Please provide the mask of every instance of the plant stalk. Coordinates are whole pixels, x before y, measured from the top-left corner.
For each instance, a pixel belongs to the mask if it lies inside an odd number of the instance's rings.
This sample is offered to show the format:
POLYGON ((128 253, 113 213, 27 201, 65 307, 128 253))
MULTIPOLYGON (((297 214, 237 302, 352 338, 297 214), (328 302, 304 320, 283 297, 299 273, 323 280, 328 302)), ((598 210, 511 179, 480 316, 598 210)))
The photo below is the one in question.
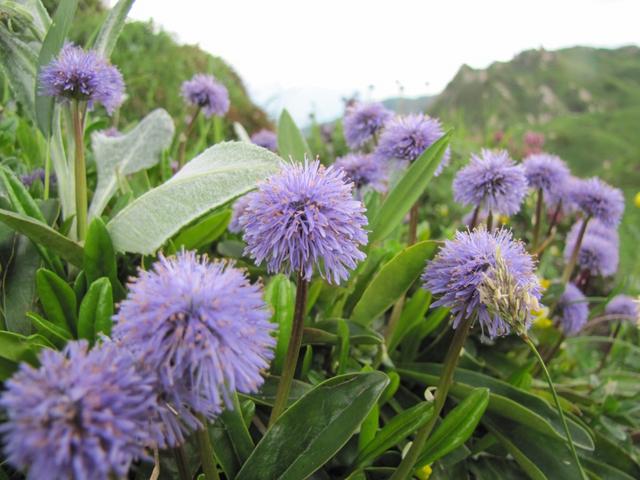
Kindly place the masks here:
POLYGON ((286 408, 300 350, 302 342, 307 295, 309 281, 305 280, 302 272, 298 272, 295 309, 291 336, 282 372, 278 386, 275 400, 269 422, 269 427, 274 423, 286 408))
POLYGON ((76 217, 77 235, 79 242, 85 239, 87 227, 87 195, 86 164, 84 154, 84 131, 83 106, 80 101, 73 101, 72 106, 72 117, 74 134, 75 152, 75 167, 74 171, 75 177, 76 217))
POLYGON ((418 214, 418 201, 411 207, 410 214, 409 225, 409 229, 408 246, 415 244, 417 239, 418 214))
POLYGON ((604 367, 612 351, 616 341, 621 331, 622 321, 618 321, 614 331, 610 338, 613 340, 609 343, 608 343, 605 351, 598 367, 595 373, 599 373, 604 367))
POLYGON ((538 191, 536 208, 534 229, 533 233, 532 250, 535 251, 538 245, 541 227, 542 218, 543 210, 543 192, 542 188, 539 188, 538 191))
POLYGON ((199 106, 194 113, 189 123, 186 128, 180 141, 179 147, 178 158, 178 163, 179 167, 184 166, 185 160, 186 148, 187 142, 192 132, 201 109, 199 106))
POLYGON ((489 209, 486 223, 488 233, 489 232, 491 232, 493 228, 493 212, 490 210, 489 209))
POLYGON ((191 476, 190 474, 187 460, 183 445, 180 445, 173 448, 172 449, 174 456, 178 473, 179 479, 182 480, 191 480, 191 476))
POLYGON ((199 449, 199 453, 205 480, 219 480, 220 478, 217 470, 214 451, 212 445, 207 426, 208 423, 206 418, 202 414, 197 416, 202 424, 202 428, 196 431, 196 435, 199 449))
POLYGON ((409 450, 390 479, 391 480, 404 480, 410 478, 419 457, 430 434, 434 427, 447 398, 448 391, 451 385, 453 379, 453 375, 456 367, 463 347, 468 335, 472 322, 472 317, 467 317, 457 328, 444 361, 444 367, 437 386, 433 414, 429 422, 422 427, 418 432, 409 450))
POLYGON ((569 261, 565 267, 563 274, 561 278, 561 285, 564 286, 567 284, 572 274, 576 264, 579 252, 589 221, 592 217, 586 216, 582 224, 575 244, 569 261))
POLYGON ((576 464, 581 476, 584 480, 588 480, 588 478, 582 467, 565 417, 551 377, 549 372, 542 357, 529 337, 525 335, 522 338, 529 347, 536 357, 544 373, 551 392, 563 426, 565 432, 567 443, 576 463, 576 464))
POLYGON ((45 163, 45 172, 44 187, 44 191, 43 196, 44 200, 48 200, 50 194, 51 160, 51 154, 50 149, 51 139, 47 137, 47 145, 45 163))
POLYGON ((474 208, 469 228, 469 230, 473 231, 478 222, 479 215, 480 209, 480 205, 479 205, 474 208))

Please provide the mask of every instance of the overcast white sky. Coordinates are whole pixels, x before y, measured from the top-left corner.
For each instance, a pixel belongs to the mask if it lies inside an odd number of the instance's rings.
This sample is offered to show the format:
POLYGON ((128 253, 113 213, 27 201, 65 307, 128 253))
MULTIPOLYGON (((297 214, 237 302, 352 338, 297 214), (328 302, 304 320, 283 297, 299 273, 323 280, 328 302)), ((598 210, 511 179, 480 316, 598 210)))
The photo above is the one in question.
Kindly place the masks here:
POLYGON ((400 83, 406 96, 434 94, 442 90, 463 63, 480 69, 497 60, 506 61, 522 50, 541 47, 553 49, 576 45, 615 47, 628 44, 640 44, 640 0, 395 0, 389 1, 367 0, 224 0, 136 0, 129 17, 141 20, 151 19, 185 43, 195 44, 229 62, 241 75, 255 100, 275 116, 284 105, 303 124, 309 113, 314 110, 320 119, 329 119, 339 115, 342 109, 341 96, 359 92, 362 98, 380 99, 398 95, 400 83))

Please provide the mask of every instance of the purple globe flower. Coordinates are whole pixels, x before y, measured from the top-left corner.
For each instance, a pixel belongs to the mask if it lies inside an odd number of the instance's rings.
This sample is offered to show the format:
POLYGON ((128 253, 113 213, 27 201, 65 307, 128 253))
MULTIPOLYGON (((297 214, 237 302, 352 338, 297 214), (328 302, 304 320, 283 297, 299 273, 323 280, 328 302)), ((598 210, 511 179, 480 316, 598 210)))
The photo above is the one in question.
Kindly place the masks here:
POLYGON ((392 112, 388 110, 380 103, 365 103, 361 104, 355 104, 348 109, 344 118, 343 127, 346 143, 352 149, 358 149, 362 147, 374 137, 384 126, 387 121, 393 116, 392 112))
MULTIPOLYGON (((592 219, 588 224, 585 232, 585 236, 592 236, 608 242, 617 250, 619 246, 619 235, 617 229, 614 227, 606 225, 596 219, 592 219)), ((568 233, 566 239, 567 244, 575 245, 580 230, 582 226, 582 221, 577 221, 571 228, 568 233)))
POLYGON ((186 102, 201 109, 207 119, 214 115, 219 116, 225 115, 229 109, 230 103, 227 87, 216 81, 212 75, 202 74, 196 74, 189 80, 182 83, 181 90, 181 94, 186 102))
POLYGON ((241 221, 242 217, 244 214, 249 203, 251 192, 237 199, 233 205, 232 212, 232 217, 228 227, 229 231, 233 233, 238 233, 242 231, 243 225, 241 221))
POLYGON ((241 221, 244 225, 244 239, 247 244, 246 252, 259 264, 266 260, 268 272, 301 273, 306 280, 310 280, 315 266, 328 282, 338 284, 348 277, 348 269, 353 269, 366 255, 357 248, 368 241, 364 227, 367 223, 362 203, 352 198, 353 183, 348 182, 343 171, 332 166, 326 168, 317 161, 309 163, 284 164, 282 170, 259 185, 258 189, 252 196, 241 221))
POLYGON ((618 315, 623 317, 626 319, 630 318, 640 322, 640 300, 624 294, 619 294, 610 300, 605 307, 605 313, 608 315, 618 315))
MULTIPOLYGON (((403 163, 412 162, 416 159, 429 147, 444 135, 440 120, 421 114, 414 114, 401 117, 396 117, 387 123, 381 135, 375 154, 382 161, 398 160, 403 163)), ((450 160, 450 148, 446 149, 440 164, 433 175, 438 176, 450 160)))
POLYGON ((528 184, 522 167, 514 164, 507 152, 503 150, 494 152, 484 149, 480 156, 472 155, 470 163, 457 173, 453 183, 454 197, 456 201, 464 205, 478 207, 496 214, 512 215, 518 212, 527 192, 528 184))
POLYGON ((573 184, 572 195, 572 199, 579 209, 586 215, 597 219, 607 226, 617 226, 621 219, 624 209, 624 198, 622 192, 618 189, 612 187, 598 178, 594 178, 578 181, 573 184))
POLYGON ((37 369, 23 363, 17 373, 6 383, 6 389, 0 400, 0 406, 6 410, 8 421, 0 427, 5 440, 5 449, 9 462, 21 470, 28 470, 29 478, 46 479, 95 479, 124 478, 133 459, 145 457, 144 447, 151 445, 153 441, 150 435, 149 420, 155 416, 157 405, 152 376, 141 375, 134 365, 133 358, 125 351, 110 341, 89 351, 87 341, 69 342, 63 352, 44 349, 39 356, 41 366, 37 369))
POLYGON ((542 189, 544 196, 548 203, 554 205, 558 203, 559 198, 558 191, 568 180, 570 176, 570 172, 566 164, 557 156, 544 153, 534 154, 527 157, 522 164, 529 187, 537 190, 542 189))
POLYGON ((39 76, 41 91, 46 95, 55 97, 59 100, 70 99, 88 102, 89 109, 94 107, 95 103, 101 103, 110 115, 124 101, 124 82, 121 74, 117 68, 112 65, 95 51, 86 52, 81 48, 71 43, 67 43, 60 51, 59 55, 43 68, 39 76))
POLYGON ((589 313, 588 301, 582 292, 573 284, 568 283, 563 294, 559 299, 558 306, 561 311, 560 325, 566 335, 573 335, 578 333, 584 326, 587 322, 589 313))
POLYGON ((511 331, 509 324, 497 314, 491 313, 487 305, 482 302, 479 290, 480 285, 485 281, 485 276, 498 266, 498 256, 502 259, 518 289, 522 289, 531 297, 539 300, 541 296, 541 288, 535 272, 535 265, 533 259, 526 251, 522 242, 513 240, 511 232, 505 229, 488 232, 484 229, 477 229, 472 232, 457 232, 455 238, 447 241, 434 260, 429 262, 422 276, 423 287, 434 295, 441 297, 431 305, 449 307, 453 316, 453 328, 457 327, 463 319, 476 315, 484 334, 491 338, 506 335, 511 331))
POLYGON ((183 252, 172 258, 161 257, 150 271, 143 271, 129 285, 129 293, 115 316, 114 337, 135 354, 148 370, 157 374, 162 398, 178 416, 163 415, 169 444, 182 442, 181 429, 188 430, 200 427, 192 413, 202 414, 211 419, 221 412, 223 404, 232 409, 231 396, 234 391, 245 393, 256 392, 263 383, 262 372, 268 368, 275 342, 272 336, 275 326, 269 321, 270 313, 263 299, 262 286, 248 282, 244 272, 223 261, 209 262, 207 258, 197 256, 192 252, 183 252))
POLYGON ((377 191, 383 192, 386 187, 385 183, 386 175, 385 169, 381 162, 373 155, 360 153, 352 153, 345 156, 337 158, 334 165, 344 171, 348 179, 353 182, 356 189, 368 186, 377 191))
POLYGON ((277 136, 275 132, 266 129, 262 129, 251 136, 251 141, 255 144, 262 147, 270 150, 274 152, 277 150, 277 136))
MULTIPOLYGON (((597 236, 586 234, 582 241, 578 253, 577 264, 582 270, 586 270, 592 275, 611 276, 617 272, 619 260, 619 254, 617 245, 612 242, 597 236)), ((575 241, 572 243, 566 242, 564 253, 565 262, 569 262, 575 246, 575 241)))

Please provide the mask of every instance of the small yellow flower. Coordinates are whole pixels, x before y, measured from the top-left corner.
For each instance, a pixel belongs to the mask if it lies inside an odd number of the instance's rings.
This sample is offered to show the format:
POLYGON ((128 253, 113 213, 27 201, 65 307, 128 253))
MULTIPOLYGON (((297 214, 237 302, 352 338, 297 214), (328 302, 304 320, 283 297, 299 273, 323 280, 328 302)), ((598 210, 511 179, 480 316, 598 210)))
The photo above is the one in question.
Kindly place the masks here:
POLYGON ((634 198, 634 203, 637 208, 640 208, 640 192, 637 192, 634 198))
POLYGON ((534 325, 538 328, 542 328, 543 329, 551 327, 553 323, 548 317, 549 313, 549 309, 546 307, 544 307, 531 313, 535 316, 533 321, 534 325))
POLYGON ((543 290, 547 290, 551 284, 551 281, 547 279, 543 278, 539 278, 540 284, 543 290))
POLYGON ((420 480, 428 480, 430 477, 432 473, 432 468, 428 465, 427 465, 417 470, 416 475, 416 477, 420 480))
POLYGON ((509 217, 505 215, 501 215, 499 218, 499 223, 505 225, 509 223, 509 217))

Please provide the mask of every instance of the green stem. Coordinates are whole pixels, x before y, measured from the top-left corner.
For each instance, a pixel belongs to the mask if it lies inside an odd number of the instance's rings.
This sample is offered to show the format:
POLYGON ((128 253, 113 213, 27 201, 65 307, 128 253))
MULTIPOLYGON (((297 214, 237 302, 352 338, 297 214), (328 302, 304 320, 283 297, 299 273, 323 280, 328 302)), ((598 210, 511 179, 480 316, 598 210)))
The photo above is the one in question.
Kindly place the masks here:
POLYGON ((588 223, 591 218, 590 216, 586 216, 582 224, 573 249, 572 254, 569 261, 565 267, 563 274, 561 278, 561 285, 564 286, 568 283, 575 267, 579 253, 580 248, 588 225, 588 223))
POLYGON ((187 142, 192 132, 201 109, 198 107, 194 113, 182 136, 180 140, 178 156, 178 164, 180 168, 184 165, 185 161, 186 148, 187 142))
POLYGON ((300 350, 302 343, 308 286, 308 282, 304 278, 302 272, 299 272, 297 280, 296 302, 291 336, 282 372, 278 386, 274 403, 269 422, 269 427, 274 423, 286 408, 300 350))
POLYGON ((214 116, 213 122, 214 126, 214 143, 216 144, 222 142, 224 139, 224 127, 223 118, 218 116, 214 116))
POLYGON ((480 209, 480 205, 479 205, 475 207, 475 208, 472 215, 471 221, 469 226, 469 230, 474 230, 478 222, 479 215, 480 209))
POLYGON ((208 424, 207 420, 202 414, 197 416, 202 424, 202 428, 196 431, 196 435, 199 449, 199 453, 205 480, 219 480, 220 478, 217 470, 215 456, 207 426, 208 424))
POLYGON ((523 336, 522 338, 529 347, 536 357, 544 373, 551 392, 563 426, 566 436, 567 443, 576 463, 576 464, 581 476, 584 480, 588 480, 588 478, 582 467, 565 417, 557 394, 549 372, 542 357, 533 343, 527 336, 523 336))
POLYGON ((532 250, 535 251, 538 245, 541 227, 542 218, 543 210, 543 190, 538 188, 537 203, 536 208, 534 229, 533 233, 532 250))
POLYGON ((416 202, 411 208, 410 212, 409 227, 409 232, 408 245, 410 246, 416 243, 417 238, 418 214, 418 203, 416 202))
POLYGON ((189 471, 188 464, 186 457, 186 454, 182 445, 172 448, 175 460, 179 478, 181 480, 191 480, 191 476, 189 471))
POLYGON ((490 210, 489 210, 486 222, 487 230, 489 232, 491 232, 493 228, 493 212, 490 210))
POLYGON ((86 235, 87 225, 87 195, 86 166, 84 154, 84 132, 83 107, 80 101, 74 101, 72 104, 72 112, 75 148, 75 168, 74 172, 75 176, 76 217, 77 235, 79 241, 83 241, 86 235))
POLYGON ((50 154, 50 149, 51 139, 47 137, 47 146, 45 162, 45 168, 44 191, 44 200, 47 200, 49 198, 50 190, 51 162, 50 154))
POLYGON ((411 474, 429 436, 435 425, 441 411, 445 403, 449 389, 453 380, 453 375, 459 359, 463 347, 468 335, 472 322, 472 317, 467 317, 457 328, 444 361, 444 367, 437 386, 433 414, 429 422, 422 427, 418 432, 413 442, 411 447, 390 479, 391 480, 402 480, 410 478, 411 474))
POLYGON ((614 331, 611 337, 612 341, 608 344, 605 352, 604 353, 597 370, 596 369, 596 373, 600 373, 600 372, 604 367, 615 345, 616 340, 617 340, 621 330, 622 321, 618 321, 614 331))

